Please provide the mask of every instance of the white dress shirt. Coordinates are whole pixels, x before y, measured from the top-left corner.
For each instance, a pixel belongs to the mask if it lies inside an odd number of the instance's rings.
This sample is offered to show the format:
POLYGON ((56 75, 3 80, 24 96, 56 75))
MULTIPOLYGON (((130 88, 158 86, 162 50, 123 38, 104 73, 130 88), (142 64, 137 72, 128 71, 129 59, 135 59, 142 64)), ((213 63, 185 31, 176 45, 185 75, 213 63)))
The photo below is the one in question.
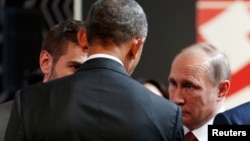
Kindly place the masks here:
MULTIPOLYGON (((198 140, 199 141, 208 141, 208 125, 212 125, 213 123, 213 119, 214 121, 215 116, 213 117, 207 122, 200 127, 196 129, 192 130, 192 132, 198 140)), ((186 135, 190 130, 186 127, 184 125, 184 135, 186 135)), ((224 107, 222 107, 216 114, 220 113, 221 112, 225 111, 224 107)))
POLYGON ((86 61, 91 59, 98 58, 106 58, 111 59, 116 61, 122 65, 124 64, 117 58, 113 56, 106 54, 95 54, 90 56, 89 56, 86 61))

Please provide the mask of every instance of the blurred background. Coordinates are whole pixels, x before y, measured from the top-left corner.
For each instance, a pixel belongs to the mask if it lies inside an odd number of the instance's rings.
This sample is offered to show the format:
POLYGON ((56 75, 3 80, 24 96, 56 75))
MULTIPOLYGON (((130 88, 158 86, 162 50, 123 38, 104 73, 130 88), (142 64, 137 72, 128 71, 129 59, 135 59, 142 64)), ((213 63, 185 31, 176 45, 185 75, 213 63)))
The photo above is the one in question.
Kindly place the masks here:
MULTIPOLYGON (((224 51, 229 57, 232 69, 232 79, 230 92, 227 98, 226 105, 226 109, 230 108, 250 100, 250 67, 249 63, 250 55, 250 0, 190 0, 186 1, 180 0, 169 1, 163 0, 152 1, 140 0, 136 0, 144 9, 148 19, 149 25, 149 31, 141 60, 138 66, 132 76, 136 79, 145 78, 153 78, 159 80, 167 86, 167 80, 171 63, 176 53, 182 48, 196 42, 207 41, 224 51)), ((0 0, 0 103, 12 99, 15 91, 19 89, 41 81, 41 75, 39 67, 39 54, 42 40, 47 31, 56 24, 67 19, 73 19, 84 20, 90 6, 95 0, 0 0)))

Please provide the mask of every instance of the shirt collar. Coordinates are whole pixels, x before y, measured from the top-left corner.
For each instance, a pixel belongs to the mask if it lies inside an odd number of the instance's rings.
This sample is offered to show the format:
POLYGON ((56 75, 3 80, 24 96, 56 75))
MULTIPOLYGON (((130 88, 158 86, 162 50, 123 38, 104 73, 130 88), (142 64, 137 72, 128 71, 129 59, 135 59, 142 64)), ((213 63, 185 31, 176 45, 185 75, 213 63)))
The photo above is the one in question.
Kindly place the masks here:
MULTIPOLYGON (((215 116, 213 117, 203 125, 202 126, 198 128, 193 130, 192 132, 196 137, 199 141, 208 141, 208 125, 212 125, 213 123, 213 119, 214 121, 215 116)), ((186 127, 184 125, 184 134, 188 133, 190 130, 186 127)), ((224 107, 221 107, 220 109, 215 115, 221 112, 225 111, 224 107)))
POLYGON ((90 56, 89 56, 86 61, 89 60, 96 58, 106 58, 111 59, 115 61, 116 61, 122 65, 124 64, 116 57, 106 54, 94 54, 90 56))

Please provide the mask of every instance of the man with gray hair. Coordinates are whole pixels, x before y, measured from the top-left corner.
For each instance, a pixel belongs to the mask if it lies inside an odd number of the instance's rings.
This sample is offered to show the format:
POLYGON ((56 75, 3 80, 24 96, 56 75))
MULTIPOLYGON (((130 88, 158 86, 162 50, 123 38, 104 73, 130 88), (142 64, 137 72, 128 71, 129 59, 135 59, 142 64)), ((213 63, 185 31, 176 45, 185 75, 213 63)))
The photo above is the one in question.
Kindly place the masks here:
POLYGON ((181 106, 182 110, 182 117, 184 126, 185 140, 188 141, 186 138, 195 136, 196 140, 201 141, 208 141, 208 125, 213 123, 213 120, 216 114, 224 110, 223 106, 225 99, 230 87, 230 79, 231 73, 230 69, 229 62, 225 54, 220 51, 214 46, 210 44, 206 43, 197 43, 186 47, 175 57, 172 63, 170 72, 168 80, 169 80, 169 94, 170 100, 181 106))

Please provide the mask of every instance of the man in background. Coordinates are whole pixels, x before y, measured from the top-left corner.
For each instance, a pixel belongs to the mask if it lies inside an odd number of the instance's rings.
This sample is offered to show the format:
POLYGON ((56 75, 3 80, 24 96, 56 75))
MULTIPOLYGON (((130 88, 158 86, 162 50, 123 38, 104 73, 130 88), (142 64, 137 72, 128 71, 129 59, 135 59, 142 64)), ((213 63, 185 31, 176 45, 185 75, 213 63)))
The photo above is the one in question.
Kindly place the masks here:
POLYGON ((215 118, 214 121, 214 125, 250 125, 250 102, 246 102, 227 110, 221 113, 218 113, 215 118))
POLYGON ((86 38, 86 33, 85 26, 84 22, 75 20, 68 20, 66 21, 61 23, 50 30, 47 34, 42 45, 42 49, 40 55, 40 66, 41 70, 44 75, 43 83, 44 82, 45 82, 58 78, 72 74, 80 67, 87 58, 87 50, 88 48, 86 38))
POLYGON ((150 78, 152 79, 139 79, 137 80, 147 88, 156 94, 163 97, 167 99, 169 99, 168 90, 167 88, 163 83, 156 79, 150 78))
POLYGON ((187 141, 189 140, 185 138, 194 137, 199 141, 208 141, 208 124, 212 124, 214 118, 216 114, 224 110, 223 106, 225 99, 230 87, 230 78, 231 74, 230 69, 229 62, 226 56, 215 47, 210 44, 204 43, 196 43, 185 48, 175 57, 172 63, 170 72, 168 80, 169 80, 169 94, 170 100, 179 105, 182 109, 182 117, 184 126, 185 140, 187 141))
POLYGON ((27 140, 40 141, 84 141, 98 141, 102 140, 109 141, 174 141, 183 140, 183 130, 181 116, 181 109, 175 104, 155 94, 146 88, 130 76, 133 72, 139 62, 147 35, 148 27, 146 16, 141 6, 134 0, 97 0, 91 7, 86 20, 86 26, 88 45, 88 60, 81 66, 77 72, 69 76, 45 83, 41 83, 20 91, 20 94, 16 94, 14 107, 7 130, 5 141, 23 141, 27 140))
MULTIPOLYGON (((40 68, 44 76, 42 81, 47 82, 51 80, 72 74, 76 71, 87 58, 87 46, 85 26, 84 22, 80 21, 72 20, 68 20, 54 26, 47 34, 43 41, 39 59, 40 61, 40 68)), ((0 105, 0 141, 3 141, 5 132, 7 127, 7 123, 8 123, 13 103, 13 100, 7 102, 0 105)))

